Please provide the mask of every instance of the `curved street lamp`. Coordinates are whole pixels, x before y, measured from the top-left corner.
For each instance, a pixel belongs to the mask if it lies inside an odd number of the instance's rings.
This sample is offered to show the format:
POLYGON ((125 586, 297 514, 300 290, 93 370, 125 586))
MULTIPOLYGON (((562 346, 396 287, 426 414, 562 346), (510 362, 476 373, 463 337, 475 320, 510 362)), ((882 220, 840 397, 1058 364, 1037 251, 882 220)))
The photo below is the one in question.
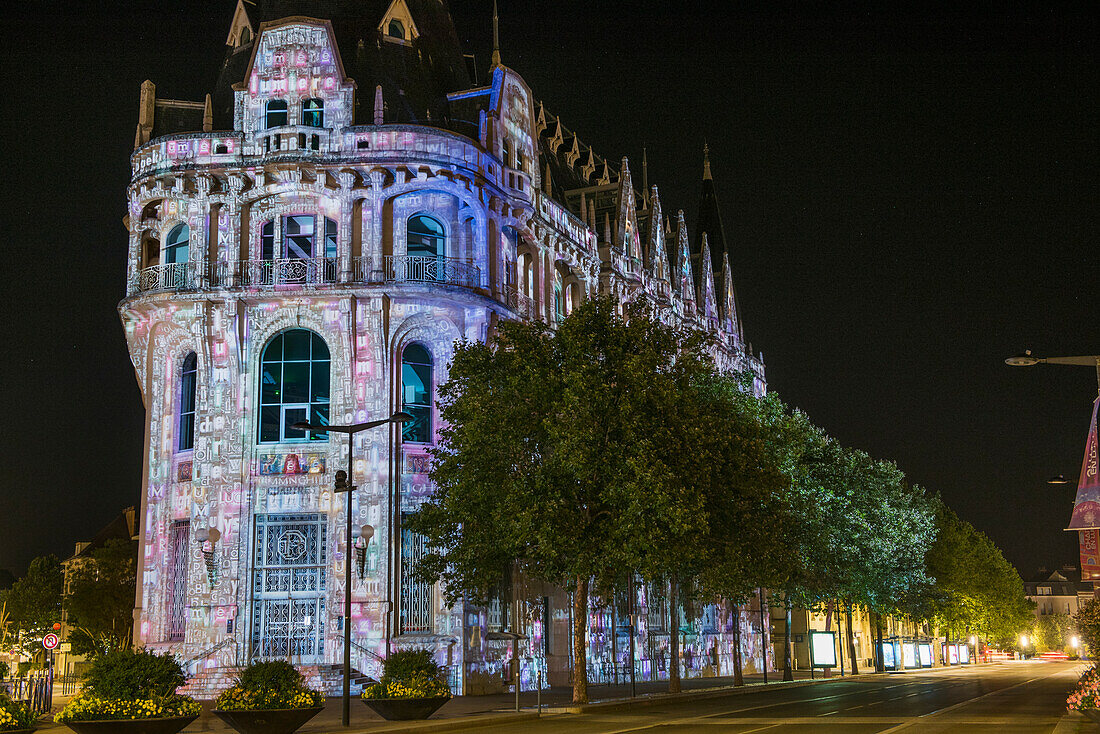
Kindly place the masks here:
MULTIPOLYGON (((335 491, 347 493, 345 505, 346 524, 345 561, 345 598, 343 624, 344 649, 343 680, 342 725, 346 727, 350 726, 351 623, 351 559, 350 554, 353 549, 352 493, 356 488, 353 482, 353 459, 354 437, 356 433, 390 423, 399 424, 413 420, 413 416, 402 411, 397 411, 388 418, 349 425, 313 425, 307 422, 298 422, 292 425, 293 429, 315 433, 343 433, 349 436, 348 472, 337 471, 335 475, 335 491)), ((360 537, 367 542, 363 544, 364 560, 366 546, 374 533, 374 527, 367 525, 361 528, 360 537)))
POLYGON ((1005 363, 1010 366, 1023 367, 1028 367, 1040 364, 1057 364, 1095 367, 1097 373, 1098 391, 1100 393, 1100 355, 1087 355, 1056 357, 1041 357, 1034 355, 1029 349, 1022 353, 1005 359, 1005 363))

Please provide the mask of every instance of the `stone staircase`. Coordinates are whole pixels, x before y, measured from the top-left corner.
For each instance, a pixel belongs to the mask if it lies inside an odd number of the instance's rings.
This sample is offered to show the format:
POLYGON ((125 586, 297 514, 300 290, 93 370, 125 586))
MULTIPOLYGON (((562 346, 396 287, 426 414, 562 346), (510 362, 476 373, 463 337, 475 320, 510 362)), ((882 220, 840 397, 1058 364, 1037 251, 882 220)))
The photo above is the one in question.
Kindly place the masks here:
MULTIPOLYGON (((177 690, 179 694, 191 696, 199 700, 212 700, 233 685, 234 681, 241 671, 240 667, 205 668, 177 690)), ((322 691, 330 696, 341 695, 343 688, 343 666, 338 664, 300 666, 298 669, 307 687, 322 691)), ((353 668, 351 682, 351 694, 360 695, 364 687, 377 681, 353 668)))

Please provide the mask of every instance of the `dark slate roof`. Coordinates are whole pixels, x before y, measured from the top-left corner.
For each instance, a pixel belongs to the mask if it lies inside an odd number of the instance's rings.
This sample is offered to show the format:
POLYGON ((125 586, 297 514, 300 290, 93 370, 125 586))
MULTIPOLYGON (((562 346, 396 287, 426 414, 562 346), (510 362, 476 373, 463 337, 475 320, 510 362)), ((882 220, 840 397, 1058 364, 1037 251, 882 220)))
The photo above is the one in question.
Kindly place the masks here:
POLYGON ((116 539, 133 542, 136 548, 136 541, 139 531, 137 524, 137 517, 134 507, 127 507, 107 525, 101 529, 89 543, 68 560, 88 556, 96 550, 100 548, 109 540, 116 539))
POLYGON ((204 106, 193 102, 185 102, 174 100, 156 99, 154 111, 152 137, 202 130, 204 110, 204 106))
MULTIPOLYGON (((331 21, 345 71, 357 83, 355 124, 368 124, 373 121, 374 88, 381 84, 386 107, 386 123, 431 124, 446 127, 449 119, 446 97, 448 93, 468 89, 471 85, 464 56, 446 3, 441 0, 405 0, 420 35, 408 45, 385 40, 377 27, 390 4, 390 0, 257 0, 246 8, 254 25, 294 16, 302 16, 331 21)), ((233 107, 232 85, 242 81, 251 55, 251 43, 240 48, 227 50, 215 92, 215 126, 224 129, 231 127, 233 107)))
POLYGON ((716 194, 713 178, 704 177, 692 247, 694 253, 700 253, 702 246, 702 235, 706 232, 712 261, 712 270, 716 273, 720 273, 722 269, 722 257, 728 250, 722 222, 720 209, 716 194))

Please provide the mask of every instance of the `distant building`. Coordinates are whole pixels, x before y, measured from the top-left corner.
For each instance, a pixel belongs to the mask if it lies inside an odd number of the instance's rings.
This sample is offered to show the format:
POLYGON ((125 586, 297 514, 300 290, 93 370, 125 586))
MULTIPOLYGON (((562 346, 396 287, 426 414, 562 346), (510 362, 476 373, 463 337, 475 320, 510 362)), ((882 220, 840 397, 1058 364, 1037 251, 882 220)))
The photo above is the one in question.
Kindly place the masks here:
POLYGON ((1079 607, 1094 596, 1093 583, 1081 581, 1081 572, 1076 566, 1065 566, 1050 573, 1044 568, 1039 569, 1035 579, 1024 582, 1026 598, 1036 603, 1035 615, 1037 619, 1042 616, 1056 614, 1075 615, 1079 607))

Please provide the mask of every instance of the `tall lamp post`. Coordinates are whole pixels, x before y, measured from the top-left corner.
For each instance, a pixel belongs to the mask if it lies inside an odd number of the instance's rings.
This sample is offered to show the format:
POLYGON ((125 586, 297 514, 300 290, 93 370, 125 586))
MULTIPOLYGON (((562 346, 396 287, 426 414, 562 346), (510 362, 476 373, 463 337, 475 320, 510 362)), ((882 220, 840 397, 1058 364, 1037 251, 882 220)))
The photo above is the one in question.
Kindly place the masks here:
POLYGON ((345 511, 346 519, 345 552, 345 590, 343 628, 344 645, 343 678, 342 726, 350 727, 351 632, 351 554, 353 549, 352 493, 356 488, 353 482, 354 465, 353 460, 354 435, 359 432, 391 423, 403 423, 414 419, 409 413, 397 412, 388 418, 351 425, 337 425, 315 426, 307 422, 300 422, 293 424, 292 428, 312 433, 343 433, 349 436, 348 472, 337 471, 335 477, 335 491, 346 493, 345 511))
POLYGON ((1034 366, 1038 364, 1057 364, 1095 367, 1097 374, 1098 392, 1100 392, 1100 355, 1088 355, 1061 357, 1039 357, 1032 354, 1031 350, 1027 350, 1022 354, 1005 359, 1006 364, 1011 366, 1024 367, 1034 366))

